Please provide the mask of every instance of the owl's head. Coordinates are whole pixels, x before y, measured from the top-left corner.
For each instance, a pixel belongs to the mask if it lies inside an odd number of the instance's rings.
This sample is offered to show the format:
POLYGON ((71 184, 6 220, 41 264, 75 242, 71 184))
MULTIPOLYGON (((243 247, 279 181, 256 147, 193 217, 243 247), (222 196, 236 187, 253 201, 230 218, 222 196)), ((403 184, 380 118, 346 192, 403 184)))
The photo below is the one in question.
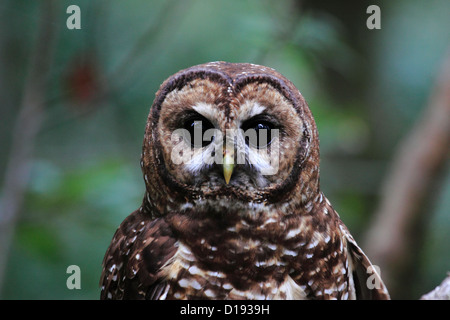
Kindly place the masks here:
POLYGON ((291 82, 273 69, 257 65, 241 63, 213 62, 182 70, 164 81, 157 93, 147 121, 141 164, 147 188, 146 203, 162 211, 190 206, 197 201, 218 201, 225 205, 240 203, 273 203, 294 197, 306 198, 317 191, 319 155, 317 130, 311 113, 303 97, 291 82))

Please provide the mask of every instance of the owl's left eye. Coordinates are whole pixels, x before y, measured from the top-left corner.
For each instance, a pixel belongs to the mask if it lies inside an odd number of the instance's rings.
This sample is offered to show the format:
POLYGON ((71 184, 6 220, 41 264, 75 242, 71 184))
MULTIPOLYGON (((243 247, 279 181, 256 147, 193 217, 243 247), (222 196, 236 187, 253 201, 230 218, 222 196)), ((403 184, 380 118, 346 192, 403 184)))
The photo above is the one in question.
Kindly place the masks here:
POLYGON ((277 127, 273 123, 263 118, 257 118, 252 119, 248 120, 241 126, 244 131, 245 139, 247 144, 259 149, 264 148, 270 145, 274 137, 273 131, 277 127))
POLYGON ((210 129, 214 128, 213 124, 206 118, 199 114, 194 114, 187 119, 184 123, 183 128, 189 132, 189 137, 185 137, 188 143, 190 143, 193 148, 199 148, 204 147, 208 145, 213 141, 213 137, 210 139, 205 139, 205 132, 210 129))

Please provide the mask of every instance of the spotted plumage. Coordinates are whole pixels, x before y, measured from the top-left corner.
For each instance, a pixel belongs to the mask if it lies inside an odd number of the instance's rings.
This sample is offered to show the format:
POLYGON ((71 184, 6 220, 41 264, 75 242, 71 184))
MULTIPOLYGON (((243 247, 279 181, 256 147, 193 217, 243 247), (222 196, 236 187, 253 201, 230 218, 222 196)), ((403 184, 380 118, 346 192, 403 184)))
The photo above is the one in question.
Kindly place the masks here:
POLYGON ((273 69, 257 65, 214 62, 183 70, 168 78, 160 87, 150 111, 145 132, 141 163, 146 189, 142 206, 125 219, 116 232, 104 257, 101 283, 101 299, 357 299, 388 299, 389 295, 378 273, 358 246, 319 187, 319 141, 315 122, 303 97, 291 82, 273 69), (203 140, 185 139, 186 132, 196 132, 200 121, 203 140), (269 137, 255 139, 250 133, 267 133, 269 137))

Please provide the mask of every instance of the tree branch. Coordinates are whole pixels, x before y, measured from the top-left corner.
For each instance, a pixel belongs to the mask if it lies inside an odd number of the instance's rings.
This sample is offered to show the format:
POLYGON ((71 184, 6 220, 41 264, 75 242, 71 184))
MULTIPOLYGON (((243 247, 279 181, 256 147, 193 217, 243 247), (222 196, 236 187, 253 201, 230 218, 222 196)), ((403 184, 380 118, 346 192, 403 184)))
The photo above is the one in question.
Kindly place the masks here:
POLYGON ((421 297, 421 300, 450 300, 450 272, 447 277, 443 281, 440 285, 430 292, 426 294, 421 297))
POLYGON ((0 204, 0 291, 3 287, 4 276, 15 227, 23 202, 24 195, 29 178, 31 161, 36 137, 40 129, 44 114, 44 105, 48 70, 51 63, 53 47, 56 31, 54 24, 56 9, 56 0, 46 0, 41 3, 40 16, 36 41, 30 57, 29 67, 19 112, 12 135, 12 142, 5 174, 2 197, 0 204))
POLYGON ((443 66, 442 71, 424 113, 405 140, 401 144, 393 160, 392 167, 385 180, 379 207, 374 216, 374 220, 365 240, 365 249, 374 263, 380 266, 383 277, 389 289, 395 294, 401 286, 408 285, 406 280, 412 270, 413 262, 418 251, 423 227, 424 218, 431 214, 433 210, 427 210, 426 205, 433 194, 433 186, 442 174, 448 159, 450 143, 450 53, 443 66))

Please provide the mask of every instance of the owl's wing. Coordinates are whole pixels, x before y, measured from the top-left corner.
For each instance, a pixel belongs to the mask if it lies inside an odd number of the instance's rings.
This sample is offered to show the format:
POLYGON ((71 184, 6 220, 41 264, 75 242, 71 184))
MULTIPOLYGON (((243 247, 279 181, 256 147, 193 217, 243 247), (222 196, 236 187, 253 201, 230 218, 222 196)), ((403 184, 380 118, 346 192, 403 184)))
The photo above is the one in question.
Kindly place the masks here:
POLYGON ((356 299, 371 300, 387 300, 391 298, 380 276, 380 271, 378 267, 371 264, 368 258, 357 244, 345 226, 341 224, 341 228, 347 240, 349 253, 350 271, 351 272, 354 284, 355 292, 354 292, 356 299))
POLYGON ((153 219, 139 211, 135 211, 124 220, 117 230, 103 260, 103 269, 100 282, 101 290, 101 299, 161 299, 169 288, 164 278, 163 267, 169 264, 177 249, 177 242, 166 222, 162 219, 153 219))

